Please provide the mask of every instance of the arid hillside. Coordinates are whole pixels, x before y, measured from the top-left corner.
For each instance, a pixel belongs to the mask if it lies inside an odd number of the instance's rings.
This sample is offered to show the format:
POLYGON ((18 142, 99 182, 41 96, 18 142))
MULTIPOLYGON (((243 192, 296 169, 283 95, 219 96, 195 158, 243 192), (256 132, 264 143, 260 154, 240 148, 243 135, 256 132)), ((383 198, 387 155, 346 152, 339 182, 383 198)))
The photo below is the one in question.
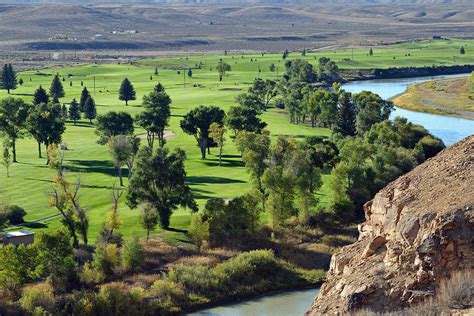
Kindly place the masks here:
POLYGON ((359 241, 344 248, 332 257, 330 270, 327 279, 308 314, 313 315, 352 312, 362 309, 378 312, 399 310, 423 301, 435 295, 441 282, 452 275, 454 271, 470 270, 474 268, 474 136, 470 136, 439 154, 390 184, 379 192, 374 199, 365 205, 366 222, 359 227, 360 234, 359 241))
POLYGON ((470 1, 378 1, 369 3, 350 1, 200 1, 199 6, 193 1, 171 1, 143 4, 121 4, 117 2, 98 4, 94 2, 75 1, 65 4, 18 4, 0 4, 0 49, 61 51, 66 50, 140 50, 171 51, 176 50, 207 51, 233 49, 253 51, 332 47, 384 43, 417 38, 430 38, 434 36, 469 37, 474 33, 474 9, 470 1))

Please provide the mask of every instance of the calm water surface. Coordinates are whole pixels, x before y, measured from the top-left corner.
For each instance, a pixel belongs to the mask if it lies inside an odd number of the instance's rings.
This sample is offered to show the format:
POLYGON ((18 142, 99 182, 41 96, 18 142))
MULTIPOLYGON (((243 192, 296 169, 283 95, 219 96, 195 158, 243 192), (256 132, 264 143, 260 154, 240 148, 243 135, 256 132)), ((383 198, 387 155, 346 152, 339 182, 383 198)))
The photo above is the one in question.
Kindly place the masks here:
MULTIPOLYGON (((434 135, 443 140, 446 145, 451 145, 468 136, 474 134, 474 120, 469 120, 451 117, 417 112, 397 108, 392 114, 392 118, 399 116, 406 117, 410 121, 416 124, 422 125, 430 131, 434 135)), ((406 91, 407 87, 411 84, 435 79, 455 77, 466 76, 467 74, 462 75, 454 75, 427 77, 422 77, 402 79, 390 79, 376 80, 356 81, 345 84, 342 88, 348 92, 357 93, 364 90, 371 91, 378 94, 385 99, 389 99, 406 91)))
POLYGON ((310 305, 319 291, 319 289, 310 289, 308 290, 300 290, 282 293, 266 296, 237 303, 213 308, 191 314, 193 316, 301 316, 307 311, 310 305))

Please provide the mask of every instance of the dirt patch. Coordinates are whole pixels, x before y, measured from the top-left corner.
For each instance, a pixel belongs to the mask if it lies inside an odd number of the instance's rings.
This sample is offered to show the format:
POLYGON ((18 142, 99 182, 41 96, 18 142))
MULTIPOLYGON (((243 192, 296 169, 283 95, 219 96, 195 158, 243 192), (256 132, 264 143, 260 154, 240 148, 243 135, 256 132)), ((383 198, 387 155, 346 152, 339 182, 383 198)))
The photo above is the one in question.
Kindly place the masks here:
MULTIPOLYGON (((173 131, 169 130, 165 130, 164 135, 164 139, 167 140, 172 138, 177 135, 173 131)), ((145 133, 136 135, 138 138, 147 140, 147 134, 145 133)))

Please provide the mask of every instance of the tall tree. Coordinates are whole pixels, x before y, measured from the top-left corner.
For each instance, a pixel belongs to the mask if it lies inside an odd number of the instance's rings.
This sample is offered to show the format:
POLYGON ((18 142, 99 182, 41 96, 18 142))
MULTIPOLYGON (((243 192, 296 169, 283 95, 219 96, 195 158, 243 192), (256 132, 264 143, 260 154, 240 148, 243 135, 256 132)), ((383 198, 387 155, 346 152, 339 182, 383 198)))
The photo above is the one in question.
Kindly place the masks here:
POLYGON ((78 233, 82 238, 84 243, 87 245, 88 241, 87 234, 89 224, 88 219, 83 209, 80 205, 78 195, 81 185, 80 178, 77 178, 76 184, 72 185, 62 176, 54 176, 54 185, 50 195, 50 199, 49 203, 51 207, 55 207, 61 214, 63 224, 68 230, 73 240, 73 247, 78 249, 79 243, 78 233))
POLYGON ((186 172, 184 166, 186 155, 184 151, 180 149, 175 149, 173 153, 169 153, 169 149, 161 148, 154 150, 147 146, 141 148, 138 154, 135 169, 129 184, 127 196, 128 205, 132 208, 136 208, 140 204, 148 203, 154 209, 158 212, 161 227, 168 229, 172 212, 180 206, 184 207, 188 207, 193 211, 197 211, 197 205, 192 196, 191 190, 186 183, 186 172))
POLYGON ((90 95, 86 100, 84 104, 84 116, 87 120, 88 118, 91 124, 92 124, 92 120, 96 118, 97 114, 97 112, 95 102, 94 100, 90 95))
POLYGON ((119 135, 132 136, 134 132, 133 119, 129 113, 121 111, 120 112, 111 111, 107 113, 102 115, 98 115, 95 125, 96 127, 96 133, 99 137, 98 143, 104 145, 108 142, 111 137, 119 135))
POLYGON ((262 130, 261 135, 253 132, 242 131, 236 136, 235 143, 237 147, 242 154, 242 159, 246 166, 247 172, 250 173, 252 180, 262 202, 262 209, 265 210, 266 192, 262 182, 263 175, 268 165, 268 158, 270 151, 270 133, 266 130, 262 130))
POLYGON ((202 159, 206 159, 206 150, 209 146, 209 129, 212 123, 222 124, 224 120, 225 116, 225 112, 218 107, 214 106, 200 106, 193 109, 185 115, 183 119, 181 120, 180 125, 183 131, 188 134, 193 135, 196 139, 201 150, 202 159))
POLYGON ((85 104, 87 100, 90 96, 90 94, 86 87, 84 87, 81 93, 81 95, 79 103, 79 108, 81 112, 85 112, 84 111, 85 104))
POLYGON ((14 67, 10 64, 5 64, 1 73, 0 84, 0 88, 8 91, 8 94, 10 94, 10 91, 16 89, 17 85, 17 82, 16 73, 13 68, 14 67))
POLYGON ((222 81, 223 79, 223 78, 228 71, 231 71, 231 67, 230 65, 226 63, 221 59, 218 63, 216 67, 216 69, 218 73, 219 77, 219 81, 222 81))
POLYGON ((77 122, 81 117, 81 114, 79 106, 79 104, 76 100, 75 97, 71 102, 68 111, 68 115, 69 119, 73 120, 74 124, 75 126, 77 122))
POLYGON ((261 113, 253 108, 242 106, 232 106, 229 110, 226 117, 225 122, 230 129, 234 131, 235 137, 241 131, 247 131, 251 132, 260 133, 262 129, 268 125, 257 116, 261 113))
POLYGON ((136 116, 136 120, 139 126, 145 129, 147 133, 147 141, 149 146, 153 148, 155 138, 157 137, 160 147, 163 147, 165 143, 164 134, 165 129, 168 125, 169 120, 171 113, 170 107, 171 103, 171 99, 160 84, 158 84, 154 91, 149 94, 144 96, 142 106, 145 110, 136 116))
POLYGON ((8 142, 4 142, 3 146, 2 159, 2 163, 6 170, 6 174, 8 178, 10 175, 9 170, 12 162, 12 158, 10 154, 10 145, 8 142))
POLYGON ((351 94, 346 92, 342 92, 339 97, 339 102, 337 115, 335 125, 333 131, 340 134, 344 136, 356 136, 356 109, 353 103, 351 94))
POLYGON ((11 143, 13 158, 13 162, 17 162, 16 147, 16 141, 23 136, 24 131, 26 127, 26 123, 29 111, 29 106, 21 99, 15 99, 11 97, 0 100, 0 134, 4 135, 11 143))
POLYGON ((133 86, 127 77, 122 82, 119 91, 119 100, 125 101, 126 105, 127 107, 128 105, 128 101, 131 101, 136 99, 136 93, 133 86))
POLYGON ((139 138, 134 138, 128 137, 124 135, 117 135, 111 136, 108 140, 108 145, 109 149, 113 162, 117 169, 120 183, 120 186, 123 186, 122 173, 122 167, 127 164, 128 168, 129 179, 131 178, 134 159, 139 147, 139 138))
POLYGON ((357 134, 362 135, 370 130, 373 125, 388 119, 390 115, 394 108, 393 102, 382 99, 379 95, 368 91, 363 91, 353 95, 353 101, 357 111, 356 124, 357 134))
MULTIPOLYGON (((41 159, 41 144, 43 144, 47 147, 51 144, 57 144, 61 143, 62 135, 66 129, 64 119, 63 121, 61 106, 57 104, 46 104, 42 103, 31 110, 27 120, 27 128, 30 133, 37 142, 38 144, 38 154, 41 159)), ((49 156, 47 162, 49 164, 49 156)))
POLYGON ((221 125, 217 123, 212 123, 209 129, 209 137, 213 139, 214 142, 218 144, 219 150, 219 166, 221 166, 222 160, 222 156, 223 148, 225 140, 225 133, 227 130, 221 125))
POLYGON ((54 77, 50 87, 49 94, 53 100, 59 100, 59 98, 61 98, 65 96, 65 94, 61 80, 59 79, 59 75, 56 74, 54 77))
POLYGON ((33 100, 33 104, 36 105, 43 103, 49 103, 49 97, 45 89, 43 89, 41 85, 40 85, 38 89, 35 91, 33 100))

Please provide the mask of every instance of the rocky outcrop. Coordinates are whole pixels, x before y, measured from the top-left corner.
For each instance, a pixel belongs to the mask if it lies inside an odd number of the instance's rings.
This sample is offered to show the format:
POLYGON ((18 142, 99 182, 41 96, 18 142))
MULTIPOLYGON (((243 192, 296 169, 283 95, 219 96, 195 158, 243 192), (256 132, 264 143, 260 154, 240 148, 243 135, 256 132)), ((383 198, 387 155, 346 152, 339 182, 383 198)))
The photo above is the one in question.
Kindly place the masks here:
POLYGON ((309 315, 330 314, 351 312, 363 308, 380 312, 400 309, 434 295, 441 281, 455 271, 463 269, 474 269, 474 136, 470 136, 414 169, 382 189, 365 207, 366 222, 359 226, 360 236, 357 242, 344 248, 333 256, 326 281, 308 312, 309 315))

